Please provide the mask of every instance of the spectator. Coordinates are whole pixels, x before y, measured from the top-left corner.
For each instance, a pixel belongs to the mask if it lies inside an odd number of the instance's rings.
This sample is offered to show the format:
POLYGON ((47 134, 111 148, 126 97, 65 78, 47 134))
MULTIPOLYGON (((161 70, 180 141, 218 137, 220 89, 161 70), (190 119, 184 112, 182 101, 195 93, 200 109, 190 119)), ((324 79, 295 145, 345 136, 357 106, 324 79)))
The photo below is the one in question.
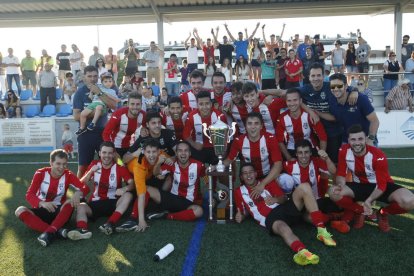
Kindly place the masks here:
POLYGON ((96 66, 97 62, 100 58, 103 62, 104 59, 104 57, 103 55, 99 53, 99 50, 97 46, 94 46, 93 49, 93 56, 92 54, 89 58, 88 65, 97 67, 96 66))
POLYGON ((310 68, 315 61, 315 57, 312 53, 312 50, 310 46, 309 45, 307 49, 306 47, 306 54, 305 58, 301 60, 303 65, 303 78, 304 76, 303 83, 305 84, 309 84, 309 78, 310 68))
POLYGON ((25 89, 32 89, 32 96, 34 99, 37 93, 37 81, 36 76, 37 62, 35 58, 31 57, 31 53, 30 50, 26 50, 26 57, 22 59, 21 63, 22 81, 23 85, 25 85, 25 89))
POLYGON ((71 71, 67 72, 65 76, 65 80, 63 88, 63 98, 66 103, 72 106, 73 104, 73 95, 76 91, 77 90, 75 82, 73 78, 73 75, 71 71))
POLYGON ((355 47, 354 42, 350 41, 349 43, 348 41, 348 48, 346 51, 346 57, 345 62, 347 73, 347 81, 349 85, 351 82, 352 77, 356 76, 352 73, 357 73, 356 58, 356 51, 355 47))
POLYGON ((170 97, 169 97, 167 88, 165 87, 163 87, 159 96, 158 97, 157 101, 157 105, 161 112, 163 112, 164 108, 167 107, 169 100, 170 97))
POLYGON ((236 76, 237 81, 243 82, 244 83, 250 79, 251 79, 252 71, 250 65, 249 65, 247 60, 243 55, 239 55, 239 57, 237 61, 235 66, 236 76))
POLYGON ((262 90, 271 89, 276 89, 275 71, 276 67, 276 60, 272 59, 272 54, 270 51, 266 51, 265 56, 265 60, 259 60, 261 66, 262 90))
POLYGON ((143 58, 146 64, 147 68, 147 81, 148 85, 152 84, 153 79, 155 79, 155 84, 159 86, 160 84, 160 72, 159 68, 160 64, 160 58, 164 58, 164 52, 157 47, 154 41, 150 41, 150 49, 145 52, 143 56, 143 58))
POLYGON ((249 52, 249 58, 253 73, 253 80, 260 85, 261 85, 261 66, 259 62, 259 60, 263 60, 264 58, 264 54, 262 48, 259 43, 259 40, 256 38, 252 40, 251 44, 251 48, 249 52))
POLYGON ((279 85, 280 89, 286 89, 286 75, 284 66, 286 61, 290 58, 287 57, 287 52, 286 48, 280 48, 278 58, 277 56, 276 80, 276 85, 279 85))
MULTIPOLYGON (((196 41, 196 39, 191 37, 191 33, 190 31, 189 36, 185 41, 184 44, 187 51, 188 72, 188 73, 190 76, 191 72, 197 69, 198 69, 198 49, 200 49, 200 45, 195 43, 196 41), (188 44, 188 40, 191 38, 189 47, 188 44)), ((194 35, 194 30, 193 33, 194 35)))
MULTIPOLYGON (((297 55, 300 60, 303 60, 306 56, 306 51, 308 47, 311 47, 310 35, 305 35, 303 43, 299 44, 297 51, 297 55)), ((312 47, 311 49, 312 52, 312 47)), ((312 54, 313 56, 313 53, 312 54)))
POLYGON ((146 111, 144 112, 154 111, 158 111, 157 104, 157 97, 154 96, 152 88, 148 86, 144 87, 143 86, 142 97, 142 110, 146 111))
POLYGON ((76 74, 74 75, 75 77, 75 83, 78 89, 84 86, 84 70, 86 66, 87 65, 83 62, 81 62, 80 69, 82 70, 78 70, 76 74))
MULTIPOLYGON (((275 34, 271 34, 270 37, 270 41, 269 43, 266 39, 265 32, 265 24, 262 25, 262 30, 263 40, 266 48, 272 55, 272 59, 274 59, 279 52, 279 48, 283 45, 279 45, 279 40, 277 39, 276 38, 275 34)), ((283 24, 283 27, 281 36, 283 35, 285 24, 283 24)))
POLYGON ((358 81, 357 82, 357 86, 358 92, 362 94, 367 96, 371 104, 373 104, 373 94, 372 90, 368 87, 367 86, 363 77, 359 77, 358 81))
POLYGON ((3 94, 6 95, 7 88, 6 87, 6 71, 4 67, 2 65, 3 61, 3 57, 1 51, 0 54, 0 101, 3 97, 2 98, 3 94))
POLYGON ((47 99, 49 99, 49 103, 56 106, 56 88, 57 84, 55 72, 51 71, 52 67, 49 63, 45 63, 43 66, 44 70, 39 74, 40 96, 40 102, 41 100, 40 107, 41 111, 43 111, 43 107, 47 104, 47 99))
POLYGON ((320 35, 318 34, 317 33, 314 37, 314 43, 311 45, 313 54, 315 58, 316 62, 318 62, 324 66, 325 64, 325 50, 323 45, 320 41, 320 35))
POLYGON ((121 99, 127 99, 129 94, 133 91, 133 86, 131 82, 130 76, 128 75, 124 75, 123 78, 123 80, 119 88, 119 95, 121 99))
MULTIPOLYGON (((244 41, 243 37, 243 33, 241 32, 238 33, 238 39, 236 40, 235 38, 230 32, 227 24, 224 24, 226 30, 236 49, 236 55, 237 57, 241 55, 246 59, 248 59, 247 50, 248 52, 248 46, 250 41, 254 36, 256 32, 260 25, 260 22, 258 22, 255 29, 251 35, 249 36, 244 41)), ((245 30, 247 36, 247 27, 245 30)))
POLYGON ((37 69, 39 73, 45 70, 45 68, 44 66, 46 63, 53 66, 54 62, 52 57, 49 55, 45 49, 43 49, 42 52, 42 56, 41 56, 38 64, 38 68, 37 69))
POLYGON ((63 125, 63 130, 61 139, 62 141, 62 147, 66 152, 68 155, 69 158, 70 156, 73 160, 75 157, 75 155, 73 151, 73 137, 72 133, 70 129, 70 125, 66 123, 66 124, 63 125))
POLYGON ((411 53, 411 58, 408 59, 405 64, 405 70, 406 72, 410 72, 412 74, 405 74, 405 78, 409 79, 411 84, 411 90, 414 90, 414 49, 411 53))
POLYGON ((57 54, 56 59, 56 63, 59 67, 58 68, 59 88, 63 89, 64 85, 64 82, 66 78, 66 74, 71 71, 70 59, 70 55, 71 54, 66 51, 67 48, 65 44, 61 44, 61 52, 57 54))
POLYGON ((408 79, 404 79, 400 81, 399 81, 398 85, 391 89, 391 90, 386 98, 386 103, 384 112, 389 114, 390 110, 405 110, 409 107, 409 112, 413 112, 413 100, 412 96, 410 92, 410 82, 408 79))
POLYGON ((342 43, 340 40, 336 40, 334 46, 335 44, 335 48, 334 48, 331 53, 332 57, 332 64, 334 71, 334 73, 339 73, 343 74, 345 69, 346 52, 342 47, 341 49, 342 43))
POLYGON ((104 59, 98 58, 93 66, 95 66, 98 70, 98 84, 101 84, 101 77, 103 74, 108 72, 106 68, 105 67, 104 59))
POLYGON ((10 89, 12 89, 12 84, 13 78, 15 82, 18 90, 18 95, 20 96, 21 91, 20 78, 19 71, 20 63, 19 59, 15 56, 13 54, 13 50, 12 48, 8 48, 8 56, 4 57, 3 58, 2 62, 2 66, 6 68, 7 82, 9 90, 10 89))
POLYGON ((1 102, 0 105, 0 119, 6 119, 7 117, 7 113, 5 107, 1 102))
POLYGON ((294 49, 290 49, 289 52, 289 58, 285 63, 284 68, 285 66, 286 80, 286 88, 289 89, 287 88, 299 87, 300 85, 299 83, 302 71, 303 71, 303 67, 302 62, 298 59, 296 58, 296 54, 294 49))
POLYGON ((7 95, 5 99, 5 107, 7 111, 8 115, 8 118, 12 118, 15 117, 20 118, 22 114, 21 112, 20 101, 19 97, 16 95, 14 91, 10 89, 9 91, 8 89, 7 95))
POLYGON ((384 62, 383 66, 385 74, 383 76, 384 84, 384 98, 386 98, 389 92, 392 88, 398 84, 398 76, 397 72, 402 72, 403 68, 396 59, 396 54, 392 51, 388 54, 389 59, 384 62))
POLYGON ((204 87, 207 88, 212 88, 212 86, 211 82, 213 74, 217 71, 217 66, 215 65, 215 61, 213 57, 210 57, 208 61, 209 61, 208 64, 207 63, 204 71, 205 79, 204 83, 205 83, 204 87))
MULTIPOLYGON (((402 41, 403 39, 403 42, 401 48, 401 61, 403 66, 405 65, 407 60, 409 59, 411 54, 414 49, 413 44, 409 44, 410 35, 404 35, 402 41)), ((410 83, 413 84, 413 82, 410 83)))
POLYGON ((141 93, 142 93, 142 88, 144 84, 144 79, 142 77, 142 73, 137 71, 132 78, 132 79, 128 76, 127 76, 129 79, 129 83, 133 84, 132 85, 132 90, 137 91, 141 93))
POLYGON ((125 71, 125 75, 131 76, 132 75, 137 71, 138 71, 138 60, 140 56, 138 49, 134 47, 134 44, 133 39, 129 39, 128 43, 128 47, 124 52, 125 71))
MULTIPOLYGON (((359 73, 368 73, 369 69, 369 59, 371 52, 371 47, 367 44, 366 40, 359 36, 358 39, 358 43, 359 45, 356 50, 356 54, 357 60, 356 58, 357 68, 359 73)), ((368 80, 368 75, 364 75, 365 82, 369 81, 368 80)))
MULTIPOLYGON (((84 70, 81 68, 81 64, 83 61, 84 56, 82 52, 80 52, 80 51, 76 44, 72 44, 71 48, 72 46, 73 53, 70 54, 69 58, 71 66, 74 76, 77 76, 77 73, 84 70)), ((86 67, 86 64, 85 65, 86 67)), ((79 88, 79 85, 78 86, 79 88)))
POLYGON ((165 84, 167 88, 168 94, 170 96, 178 96, 179 94, 179 83, 177 78, 178 76, 179 71, 177 61, 177 57, 175 53, 171 54, 169 60, 167 64, 167 69, 165 69, 165 84))
POLYGON ((233 80, 232 69, 232 67, 229 59, 227 58, 225 58, 223 62, 219 71, 223 73, 225 75, 226 81, 226 87, 229 88, 230 88, 231 85, 233 80))
POLYGON ((114 83, 117 87, 118 73, 118 68, 117 64, 118 60, 117 55, 114 55, 113 53, 113 49, 114 48, 110 47, 108 49, 108 55, 105 55, 105 57, 104 61, 106 65, 106 68, 113 76, 114 83))
POLYGON ((182 64, 182 68, 180 68, 181 78, 181 92, 185 92, 189 90, 190 89, 190 85, 188 80, 189 70, 187 66, 188 66, 187 59, 183 59, 182 64))
MULTIPOLYGON (((207 40, 207 43, 205 44, 199 35, 197 29, 196 30, 195 28, 193 33, 197 41, 198 45, 200 45, 202 50, 203 50, 204 60, 204 64, 207 64, 210 57, 211 57, 215 58, 214 53, 214 49, 215 51, 214 45, 209 37, 207 40)), ((212 32, 213 34, 213 30, 212 28, 212 32)))
POLYGON ((219 56, 220 54, 219 63, 221 64, 223 63, 225 58, 229 58, 231 64, 232 58, 232 53, 234 50, 234 46, 228 43, 228 38, 227 36, 223 36, 223 44, 219 43, 218 38, 217 40, 218 35, 219 27, 218 25, 216 28, 216 33, 215 35, 212 29, 212 33, 214 38, 215 47, 219 50, 219 56))

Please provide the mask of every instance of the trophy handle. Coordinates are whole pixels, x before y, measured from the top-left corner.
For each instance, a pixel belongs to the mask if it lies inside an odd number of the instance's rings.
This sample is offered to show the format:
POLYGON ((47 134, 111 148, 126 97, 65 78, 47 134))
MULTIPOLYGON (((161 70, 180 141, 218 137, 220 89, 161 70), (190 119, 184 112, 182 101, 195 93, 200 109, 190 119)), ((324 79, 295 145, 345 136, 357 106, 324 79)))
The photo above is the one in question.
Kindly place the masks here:
POLYGON ((231 130, 231 133, 229 133, 228 140, 229 143, 231 138, 231 137, 234 136, 235 132, 236 134, 236 122, 232 122, 230 130, 231 130))
POLYGON ((209 136, 207 132, 208 132, 208 128, 206 123, 204 123, 202 124, 203 128, 203 131, 204 135, 208 138, 210 143, 212 143, 211 137, 209 136))

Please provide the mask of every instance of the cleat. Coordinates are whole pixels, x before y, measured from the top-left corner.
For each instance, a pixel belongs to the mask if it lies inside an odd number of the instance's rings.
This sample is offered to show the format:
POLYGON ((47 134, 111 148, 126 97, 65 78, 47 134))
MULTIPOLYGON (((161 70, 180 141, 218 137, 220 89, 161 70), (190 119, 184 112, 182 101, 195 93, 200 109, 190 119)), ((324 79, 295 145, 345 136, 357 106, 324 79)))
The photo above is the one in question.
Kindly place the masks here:
POLYGON ((377 212, 378 222, 378 226, 380 230, 380 231, 385 232, 389 232, 391 230, 388 219, 388 215, 386 214, 381 214, 381 212, 379 211, 377 212))
POLYGON ((79 136, 80 135, 86 132, 87 130, 87 128, 82 129, 80 128, 74 133, 79 136))
POLYGON ((37 238, 38 242, 44 247, 46 247, 51 244, 53 240, 55 237, 55 233, 52 233, 44 232, 37 238))
POLYGON ((72 230, 68 232, 68 238, 72 240, 75 240, 88 239, 92 237, 92 232, 91 232, 86 229, 85 229, 77 228, 79 229, 72 230))
POLYGON ((331 228, 332 228, 341 233, 348 233, 350 231, 350 227, 348 223, 346 221, 340 220, 334 220, 333 222, 332 220, 330 224, 331 228))
POLYGON ((129 220, 127 221, 121 225, 115 228, 116 232, 120 232, 121 233, 125 232, 134 231, 138 228, 138 226, 137 222, 132 220, 129 220))
POLYGON ((166 217, 168 213, 168 211, 162 211, 160 212, 148 213, 147 215, 147 219, 150 220, 166 218, 166 217))
POLYGON ((107 235, 111 235, 113 232, 114 226, 110 223, 108 222, 100 226, 99 227, 98 229, 103 233, 107 235))
POLYGON ((59 229, 56 233, 56 236, 61 239, 67 239, 68 237, 68 229, 64 228, 59 229))
POLYGON ((332 247, 336 246, 336 241, 332 239, 332 235, 325 229, 327 228, 318 227, 317 230, 318 230, 317 239, 321 241, 327 246, 332 246, 332 247))
POLYGON ((296 264, 303 266, 311 264, 318 264, 319 262, 319 256, 316 256, 318 255, 312 253, 306 249, 303 249, 294 255, 293 259, 296 264))
POLYGON ((87 130, 93 131, 95 129, 95 125, 92 121, 89 125, 88 123, 87 130))
POLYGON ((356 213, 355 212, 354 219, 353 228, 356 229, 361 229, 364 225, 365 219, 365 215, 361 213, 360 214, 356 213))

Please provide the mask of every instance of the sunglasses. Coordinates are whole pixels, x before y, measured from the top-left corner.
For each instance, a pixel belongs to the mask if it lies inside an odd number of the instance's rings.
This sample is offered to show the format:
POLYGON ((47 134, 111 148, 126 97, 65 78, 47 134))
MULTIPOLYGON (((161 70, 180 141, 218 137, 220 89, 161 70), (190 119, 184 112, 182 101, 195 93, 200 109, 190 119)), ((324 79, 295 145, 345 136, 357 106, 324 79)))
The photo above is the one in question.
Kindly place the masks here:
POLYGON ((338 84, 336 85, 330 85, 330 87, 332 90, 338 88, 338 89, 342 89, 344 86, 344 84, 338 84))
POLYGON ((266 57, 271 57, 271 55, 266 55, 266 57))
POLYGON ((394 57, 397 55, 394 54, 389 56, 394 57))
POLYGON ((364 85, 364 83, 359 83, 356 85, 360 86, 364 85))

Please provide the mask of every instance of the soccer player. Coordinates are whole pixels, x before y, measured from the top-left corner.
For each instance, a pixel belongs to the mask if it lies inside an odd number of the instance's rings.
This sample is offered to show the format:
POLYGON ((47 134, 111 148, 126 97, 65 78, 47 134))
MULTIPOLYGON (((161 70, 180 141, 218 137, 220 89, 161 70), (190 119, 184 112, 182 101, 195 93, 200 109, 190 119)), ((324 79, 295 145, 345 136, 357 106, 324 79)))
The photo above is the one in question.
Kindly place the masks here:
POLYGON ((235 190, 235 199, 237 210, 235 218, 236 222, 241 223, 247 215, 251 215, 260 225, 267 228, 269 232, 281 236, 287 245, 296 253, 293 258, 294 262, 300 265, 316 264, 319 263, 319 257, 307 250, 305 246, 293 232, 289 225, 299 222, 306 215, 310 215, 310 219, 312 223, 317 229, 317 239, 321 241, 328 246, 336 246, 336 242, 332 239, 332 235, 326 230, 323 220, 324 216, 319 210, 311 189, 310 185, 299 185, 292 194, 291 199, 287 200, 283 192, 275 181, 270 182, 265 188, 258 198, 254 198, 251 194, 255 186, 259 185, 257 178, 257 172, 251 163, 246 163, 241 166, 240 177, 243 184, 235 190))
POLYGON ((255 84, 250 82, 246 82, 243 86, 242 90, 243 98, 246 103, 249 114, 251 112, 258 112, 262 114, 264 126, 263 124, 264 130, 272 134, 276 134, 276 123, 282 109, 287 107, 285 100, 280 98, 275 98, 268 106, 264 103, 260 103, 259 97, 258 90, 255 84))
POLYGON ((34 230, 42 233, 37 239, 42 246, 48 246, 56 237, 67 238, 67 229, 62 228, 66 222, 70 219, 74 207, 79 205, 81 197, 89 193, 89 188, 85 185, 70 171, 66 169, 68 162, 68 154, 60 148, 51 152, 50 157, 50 167, 42 168, 36 171, 26 194, 26 199, 32 208, 21 206, 16 209, 15 214, 20 220, 30 228, 34 230), (70 184, 77 189, 70 201, 66 201, 66 194, 70 184))
POLYGON ((274 135, 262 131, 263 127, 263 123, 262 114, 255 112, 253 112, 248 114, 246 121, 246 129, 247 133, 236 138, 233 143, 227 158, 223 163, 228 166, 237 156, 240 152, 243 161, 246 162, 252 163, 257 173, 258 177, 262 180, 260 185, 255 188, 254 196, 258 196, 263 190, 266 185, 277 178, 279 176, 282 169, 282 159, 281 154, 277 145, 277 141, 274 135))
POLYGON ((168 102, 168 114, 164 113, 165 112, 160 113, 162 118, 161 122, 164 127, 173 131, 174 131, 176 139, 178 141, 183 139, 182 136, 184 125, 190 111, 183 106, 180 97, 172 97, 168 102))
MULTIPOLYGON (((146 117, 145 119, 148 130, 148 135, 144 137, 145 136, 140 135, 129 149, 123 156, 123 161, 126 165, 132 160, 140 156, 142 152, 142 147, 145 141, 151 139, 157 139, 160 144, 160 149, 164 152, 170 157, 174 157, 175 153, 176 138, 173 131, 169 129, 163 129, 161 124, 162 118, 158 112, 152 111, 146 113, 146 117)), ((169 158, 169 164, 172 164, 173 160, 169 158)))
POLYGON ((372 212, 372 202, 376 200, 389 204, 377 211, 378 223, 379 229, 384 232, 389 232, 391 229, 389 225, 388 218, 388 214, 402 214, 414 209, 414 194, 407 189, 394 183, 389 173, 387 159, 384 153, 379 149, 368 144, 366 135, 361 125, 352 125, 348 131, 348 143, 342 146, 339 153, 338 169, 337 174, 336 185, 331 188, 329 194, 330 198, 339 206, 345 209, 345 212, 341 222, 347 225, 355 215, 353 227, 357 229, 364 226, 365 215, 370 215, 372 212), (348 170, 352 175, 352 182, 346 182, 346 176, 348 170), (359 201, 363 202, 362 205, 356 202, 359 201))
POLYGON ((92 236, 92 232, 88 231, 88 217, 98 218, 104 216, 110 216, 105 224, 101 225, 98 229, 107 235, 112 234, 114 227, 128 207, 133 197, 131 191, 134 190, 134 181, 130 174, 126 168, 117 164, 114 159, 116 151, 115 146, 112 142, 108 142, 104 141, 101 145, 99 155, 101 160, 93 160, 81 180, 86 185, 92 180, 94 184, 94 189, 92 194, 88 203, 81 203, 77 208, 76 213, 77 229, 68 232, 68 237, 72 240, 88 239, 92 236), (122 181, 129 185, 122 187, 122 181))
POLYGON ((311 142, 312 148, 316 153, 316 146, 323 150, 326 150, 327 136, 323 126, 321 122, 314 123, 313 124, 309 114, 301 108, 302 100, 300 94, 300 90, 296 88, 289 88, 286 94, 286 102, 288 109, 279 116, 277 123, 276 135, 279 145, 279 147, 285 159, 289 161, 294 159, 295 147, 295 143, 301 139, 305 139, 311 142), (287 142, 285 145, 285 134, 287 142))
POLYGON ((225 75, 221 72, 214 72, 211 79, 211 83, 213 90, 211 93, 212 99, 216 100, 218 104, 219 108, 217 108, 221 111, 223 111, 223 107, 227 106, 230 104, 231 100, 231 92, 226 89, 226 79, 225 75))
POLYGON ((131 136, 135 133, 137 129, 143 125, 145 126, 145 112, 141 109, 142 103, 142 97, 137 91, 132 93, 128 94, 128 106, 119 109, 112 113, 111 119, 108 122, 105 127, 102 135, 104 141, 109 141, 115 143, 116 151, 122 159, 123 156, 128 150, 131 144, 131 136))
POLYGON ((165 160, 165 156, 160 156, 154 168, 154 175, 166 175, 166 184, 169 188, 168 192, 148 185, 147 190, 151 198, 158 204, 160 204, 163 211, 159 213, 149 213, 147 217, 149 219, 166 218, 172 220, 192 221, 202 216, 203 212, 202 208, 199 204, 201 203, 200 187, 200 180, 205 174, 205 169, 204 164, 194 159, 190 158, 191 154, 190 145, 184 141, 177 142, 177 159, 173 165, 163 164, 165 160))
POLYGON ((189 90, 185 92, 180 94, 180 97, 182 101, 183 106, 191 110, 191 111, 197 108, 197 104, 196 97, 198 94, 203 88, 204 84, 204 80, 205 78, 203 72, 202 72, 198 70, 195 70, 191 72, 190 77, 191 90, 189 90))
POLYGON ((224 105, 223 110, 230 114, 232 118, 236 123, 238 128, 239 133, 244 134, 246 133, 245 124, 248 112, 246 104, 243 98, 242 90, 243 84, 242 82, 236 82, 232 84, 231 89, 231 96, 232 102, 231 100, 230 108, 226 109, 228 108, 224 105))
POLYGON ((213 108, 210 96, 210 92, 202 91, 197 94, 197 103, 198 109, 194 110, 189 114, 184 126, 183 137, 191 146, 191 156, 195 159, 203 163, 216 164, 218 163, 218 158, 215 154, 213 146, 209 141, 209 140, 203 133, 203 128, 202 124, 206 123, 208 127, 220 120, 225 123, 227 122, 225 116, 219 111, 213 108))

